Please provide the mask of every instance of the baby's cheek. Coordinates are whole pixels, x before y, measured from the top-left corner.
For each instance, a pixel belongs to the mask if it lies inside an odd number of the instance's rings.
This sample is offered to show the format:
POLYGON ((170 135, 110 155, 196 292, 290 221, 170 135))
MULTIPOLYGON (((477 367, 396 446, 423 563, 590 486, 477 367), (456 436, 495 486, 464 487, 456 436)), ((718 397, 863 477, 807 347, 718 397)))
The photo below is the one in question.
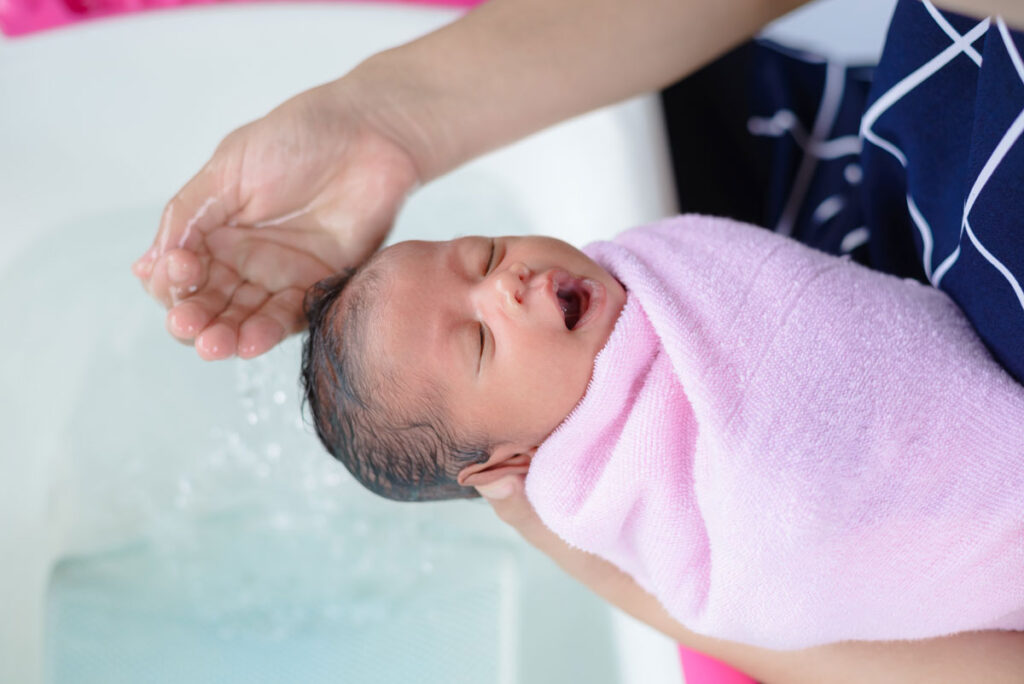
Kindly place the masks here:
POLYGON ((593 371, 593 355, 578 345, 564 345, 559 354, 559 367, 552 370, 552 377, 558 377, 558 393, 560 410, 565 414, 559 417, 562 419, 579 403, 586 391, 593 371))

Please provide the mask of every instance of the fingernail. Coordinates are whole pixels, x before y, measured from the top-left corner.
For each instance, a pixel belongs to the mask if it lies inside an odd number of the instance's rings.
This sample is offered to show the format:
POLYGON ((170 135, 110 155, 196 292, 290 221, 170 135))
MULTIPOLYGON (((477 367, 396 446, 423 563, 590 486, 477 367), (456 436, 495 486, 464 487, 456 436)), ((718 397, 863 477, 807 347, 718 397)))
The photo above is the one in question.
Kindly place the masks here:
POLYGON ((147 275, 151 272, 152 266, 157 254, 156 248, 152 247, 132 264, 132 270, 136 275, 141 276, 147 275))
POLYGON ((177 311, 173 310, 168 313, 166 324, 167 329, 175 336, 193 338, 198 331, 194 325, 184 323, 180 317, 177 311))
POLYGON ((156 247, 154 246, 148 250, 134 262, 134 265, 137 266, 153 261, 156 255, 156 247))
POLYGON ((491 500, 502 500, 509 497, 512 493, 513 487, 511 483, 502 483, 483 487, 478 487, 478 492, 484 497, 491 500))

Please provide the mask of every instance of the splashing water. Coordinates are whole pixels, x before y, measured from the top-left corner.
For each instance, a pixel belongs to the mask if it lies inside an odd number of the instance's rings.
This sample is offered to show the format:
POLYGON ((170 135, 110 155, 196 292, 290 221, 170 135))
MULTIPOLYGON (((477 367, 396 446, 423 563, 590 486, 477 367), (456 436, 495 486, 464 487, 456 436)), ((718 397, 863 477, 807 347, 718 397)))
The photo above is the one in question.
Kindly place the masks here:
POLYGON ((19 389, 12 407, 11 446, 52 470, 53 524, 60 530, 62 558, 52 573, 48 597, 46 653, 49 682, 125 682, 338 681, 339 672, 354 681, 420 681, 413 660, 445 681, 471 661, 482 675, 465 681, 500 681, 502 665, 495 652, 514 623, 501 607, 515 587, 520 551, 483 505, 462 502, 403 507, 365 493, 323 449, 301 417, 298 384, 299 340, 291 339, 260 359, 208 364, 168 338, 161 324, 162 312, 125 276, 134 249, 132 228, 153 223, 150 215, 132 211, 128 216, 101 216, 55 232, 3 274, 0 311, 24 327, 0 362, 2 386, 19 389), (383 679, 363 676, 374 660, 383 679), (75 254, 77 259, 53 260, 53 254, 75 254))
MULTIPOLYGON (((83 217, 39 240, 0 275, 0 316, 20 325, 0 356, 0 403, 5 410, 6 476, 13 482, 45 480, 47 517, 23 536, 40 539, 36 555, 53 539, 60 556, 49 581, 45 641, 47 680, 53 684, 329 682, 494 683, 584 681, 605 684, 618 680, 605 607, 523 546, 479 501, 400 505, 369 495, 325 452, 300 416, 298 389, 299 340, 290 340, 260 359, 207 364, 165 335, 161 311, 126 274, 142 238, 139 227, 155 225, 158 209, 83 217)), ((16 568, 23 553, 7 559, 16 568)))
MULTIPOLYGON (((122 493, 147 520, 142 534, 112 550, 61 563, 51 584, 48 649, 53 682, 130 682, 145 667, 145 681, 222 681, 227 672, 215 664, 227 661, 234 681, 279 681, 286 670, 295 676, 293 655, 317 663, 316 672, 363 672, 355 681, 372 681, 372 673, 390 672, 384 682, 409 675, 422 682, 423 668, 436 668, 440 681, 451 681, 452 668, 465 668, 464 658, 478 658, 473 681, 498 681, 499 663, 495 650, 502 640, 501 595, 510 591, 516 561, 505 544, 483 536, 466 545, 474 532, 442 522, 434 507, 416 510, 370 500, 319 446, 300 418, 291 344, 256 361, 233 363, 237 400, 234 411, 209 430, 209 446, 180 457, 175 478, 122 493), (424 651, 414 660, 392 658, 390 669, 368 669, 398 637, 424 651), (193 653, 187 666, 179 662, 168 671, 154 666, 179 648, 193 653)), ((143 473, 147 456, 134 454, 125 465, 131 473, 143 473)), ((318 681, 316 673, 303 664, 301 681, 318 681)))

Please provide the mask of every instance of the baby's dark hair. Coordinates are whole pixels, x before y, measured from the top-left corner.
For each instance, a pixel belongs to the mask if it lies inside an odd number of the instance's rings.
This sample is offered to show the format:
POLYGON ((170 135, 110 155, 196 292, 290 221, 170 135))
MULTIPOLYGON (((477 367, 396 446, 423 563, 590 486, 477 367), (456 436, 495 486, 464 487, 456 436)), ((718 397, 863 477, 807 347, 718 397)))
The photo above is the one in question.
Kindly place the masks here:
POLYGON ((398 501, 421 501, 477 497, 475 489, 457 484, 457 473, 466 466, 488 461, 487 446, 461 447, 445 423, 439 392, 411 399, 402 378, 381 371, 372 379, 366 351, 367 335, 366 324, 372 309, 369 301, 380 286, 378 273, 367 265, 358 270, 349 269, 315 284, 306 294, 303 307, 310 327, 303 344, 301 372, 305 403, 310 408, 316 433, 326 449, 352 473, 356 480, 378 495, 398 501), (392 406, 400 396, 404 400, 402 409, 392 406))

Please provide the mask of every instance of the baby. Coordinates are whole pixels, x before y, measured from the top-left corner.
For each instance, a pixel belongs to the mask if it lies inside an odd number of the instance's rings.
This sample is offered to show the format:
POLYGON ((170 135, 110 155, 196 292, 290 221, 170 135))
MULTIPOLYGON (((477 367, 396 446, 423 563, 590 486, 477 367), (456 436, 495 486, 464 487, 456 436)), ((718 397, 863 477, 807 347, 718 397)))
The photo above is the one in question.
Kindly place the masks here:
POLYGON ((442 243, 404 242, 382 251, 358 272, 320 283, 307 299, 311 331, 304 348, 303 377, 319 438, 366 487, 391 499, 422 500, 471 496, 474 487, 513 473, 527 473, 526 493, 542 521, 570 544, 610 561, 629 574, 687 628, 712 636, 769 648, 800 648, 842 640, 923 638, 976 629, 1024 629, 1024 391, 993 361, 956 306, 939 290, 871 271, 766 231, 723 219, 686 215, 633 230, 580 251, 550 237, 468 238, 442 243))
POLYGON ((561 423, 584 394, 598 353, 608 339, 626 299, 624 287, 602 267, 569 244, 546 236, 496 238, 470 237, 447 242, 402 242, 380 252, 356 274, 345 274, 317 285, 306 301, 311 330, 304 349, 303 375, 318 434, 329 451, 342 461, 362 484, 384 497, 408 501, 477 496, 473 488, 512 473, 525 473, 535 448, 561 423))

